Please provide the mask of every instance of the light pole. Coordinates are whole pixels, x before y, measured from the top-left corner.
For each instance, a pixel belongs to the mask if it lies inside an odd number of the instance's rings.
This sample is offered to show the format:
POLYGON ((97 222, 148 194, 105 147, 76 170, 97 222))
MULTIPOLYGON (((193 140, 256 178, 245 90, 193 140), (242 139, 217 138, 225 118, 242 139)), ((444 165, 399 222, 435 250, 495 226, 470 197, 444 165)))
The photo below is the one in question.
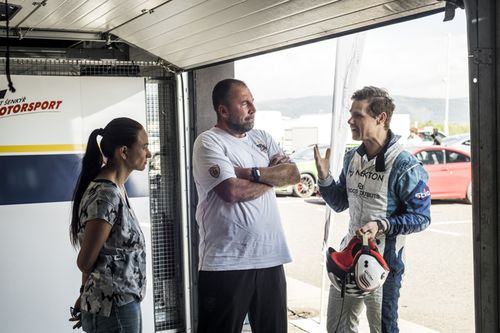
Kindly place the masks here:
POLYGON ((450 83, 450 67, 449 60, 450 56, 451 38, 451 33, 447 33, 447 41, 446 62, 446 76, 444 80, 445 84, 445 107, 444 128, 444 132, 447 137, 449 134, 449 129, 448 125, 449 119, 449 93, 450 87, 449 89, 450 83))

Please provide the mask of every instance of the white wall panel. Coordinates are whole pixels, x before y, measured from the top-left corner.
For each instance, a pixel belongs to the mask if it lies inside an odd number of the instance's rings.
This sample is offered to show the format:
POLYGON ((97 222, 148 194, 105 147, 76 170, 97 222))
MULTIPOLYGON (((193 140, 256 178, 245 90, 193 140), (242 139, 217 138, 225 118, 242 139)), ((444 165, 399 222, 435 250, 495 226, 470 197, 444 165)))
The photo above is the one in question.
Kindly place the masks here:
MULTIPOLYGON (((81 108, 80 79, 65 77, 38 77, 15 75, 12 79, 17 90, 14 95, 7 91, 5 98, 0 100, 0 145, 69 144, 82 144, 81 108), (32 111, 4 114, 4 107, 13 106, 20 104, 41 103, 45 101, 61 101, 57 109, 49 109, 43 110, 39 108, 32 111), (20 101, 13 104, 9 101, 20 101)), ((5 76, 0 76, 0 87, 7 87, 7 82, 5 76)))
MULTIPOLYGON (((72 332, 71 325, 68 321, 70 308, 76 299, 81 282, 81 274, 76 265, 77 251, 70 245, 69 230, 71 202, 59 202, 0 205, 0 261, 4 264, 0 276, 0 331, 21 333, 42 332, 72 332)), ((14 94, 8 92, 0 102, 19 99, 36 100, 59 99, 63 101, 58 112, 28 112, 0 117, 0 147, 26 145, 46 145, 85 144, 91 131, 95 128, 104 127, 112 118, 125 116, 133 118, 146 125, 144 78, 16 76, 11 77, 18 91, 14 94)), ((147 272, 148 284, 146 297, 142 304, 144 332, 154 332, 154 316, 153 311, 149 197, 131 198, 131 204, 140 220, 147 245, 147 272)), ((145 187, 148 194, 148 182, 147 171, 133 173, 135 185, 145 187)), ((12 153, 3 151, 0 156, 15 155, 19 157, 30 156, 37 158, 39 154, 51 155, 63 152, 28 152, 12 153)), ((55 177, 49 181, 63 187, 61 180, 55 177)), ((0 80, 1 86, 7 86, 3 75, 0 80)), ((79 154, 79 150, 66 152, 66 154, 79 154)), ((35 162, 30 168, 38 167, 35 162)))

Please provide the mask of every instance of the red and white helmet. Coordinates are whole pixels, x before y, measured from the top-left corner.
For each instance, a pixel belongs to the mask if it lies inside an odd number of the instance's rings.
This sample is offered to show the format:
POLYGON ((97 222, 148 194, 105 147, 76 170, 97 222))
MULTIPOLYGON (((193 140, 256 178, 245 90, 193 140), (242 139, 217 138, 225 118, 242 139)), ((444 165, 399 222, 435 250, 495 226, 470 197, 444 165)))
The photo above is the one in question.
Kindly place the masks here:
POLYGON ((347 294, 354 297, 363 297, 372 293, 383 285, 389 272, 387 264, 373 241, 368 239, 368 234, 364 233, 362 242, 358 237, 353 237, 347 246, 343 251, 338 252, 331 248, 328 249, 326 265, 329 278, 336 289, 340 291, 342 295, 347 294))

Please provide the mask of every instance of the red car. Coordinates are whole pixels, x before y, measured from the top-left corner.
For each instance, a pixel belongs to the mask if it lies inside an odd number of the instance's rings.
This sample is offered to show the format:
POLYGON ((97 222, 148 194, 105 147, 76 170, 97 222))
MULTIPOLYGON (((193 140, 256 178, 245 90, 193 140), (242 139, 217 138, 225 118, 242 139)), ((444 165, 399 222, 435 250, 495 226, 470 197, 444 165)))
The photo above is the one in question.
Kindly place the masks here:
POLYGON ((425 147, 412 147, 410 150, 418 160, 422 162, 429 175, 428 185, 430 189, 432 199, 462 199, 471 204, 472 198, 471 169, 471 162, 470 153, 449 147, 437 146, 427 146, 425 147))

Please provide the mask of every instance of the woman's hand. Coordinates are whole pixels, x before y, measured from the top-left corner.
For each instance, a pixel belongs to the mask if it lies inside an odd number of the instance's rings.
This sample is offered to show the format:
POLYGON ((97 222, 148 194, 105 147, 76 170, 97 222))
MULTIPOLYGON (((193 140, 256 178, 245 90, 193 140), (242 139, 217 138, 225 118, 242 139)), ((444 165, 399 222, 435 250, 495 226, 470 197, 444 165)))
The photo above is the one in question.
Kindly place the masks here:
POLYGON ((81 295, 80 295, 75 302, 74 306, 70 307, 70 311, 71 317, 68 321, 75 322, 76 322, 73 327, 73 329, 78 329, 82 326, 81 319, 81 295))

